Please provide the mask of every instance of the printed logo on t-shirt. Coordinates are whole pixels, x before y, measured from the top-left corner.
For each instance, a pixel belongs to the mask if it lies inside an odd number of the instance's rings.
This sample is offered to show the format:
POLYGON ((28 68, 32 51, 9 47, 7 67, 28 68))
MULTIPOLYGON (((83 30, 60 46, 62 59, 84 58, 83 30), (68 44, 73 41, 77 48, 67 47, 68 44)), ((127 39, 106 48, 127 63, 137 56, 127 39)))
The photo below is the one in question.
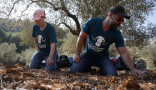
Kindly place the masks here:
POLYGON ((45 44, 46 39, 45 41, 41 35, 38 35, 37 39, 38 37, 38 43, 40 48, 46 48, 46 45, 42 45, 44 42, 45 44))
POLYGON ((92 37, 93 41, 95 41, 95 44, 94 44, 90 42, 89 41, 89 46, 92 50, 96 52, 100 52, 104 50, 103 46, 102 48, 99 48, 103 45, 106 45, 105 40, 102 36, 97 36, 96 38, 92 37))

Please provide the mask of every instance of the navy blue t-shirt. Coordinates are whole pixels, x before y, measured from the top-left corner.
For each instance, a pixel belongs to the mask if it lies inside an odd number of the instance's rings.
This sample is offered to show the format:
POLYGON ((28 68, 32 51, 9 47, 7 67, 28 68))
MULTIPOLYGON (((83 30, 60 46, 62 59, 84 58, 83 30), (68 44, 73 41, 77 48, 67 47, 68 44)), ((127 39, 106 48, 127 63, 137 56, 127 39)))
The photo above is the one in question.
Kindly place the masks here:
POLYGON ((39 48, 39 53, 43 55, 48 56, 50 52, 50 43, 57 43, 56 33, 54 28, 51 24, 47 23, 47 25, 44 30, 41 31, 40 27, 36 25, 35 24, 33 28, 32 37, 33 37, 37 39, 37 41, 39 48))
POLYGON ((118 29, 110 29, 106 31, 103 31, 102 25, 104 18, 92 18, 88 20, 83 27, 83 31, 88 34, 87 39, 87 43, 84 53, 87 53, 88 55, 95 56, 104 56, 108 57, 109 55, 109 51, 108 53, 109 46, 113 43, 115 43, 116 48, 117 47, 121 47, 125 46, 123 37, 121 33, 118 29))

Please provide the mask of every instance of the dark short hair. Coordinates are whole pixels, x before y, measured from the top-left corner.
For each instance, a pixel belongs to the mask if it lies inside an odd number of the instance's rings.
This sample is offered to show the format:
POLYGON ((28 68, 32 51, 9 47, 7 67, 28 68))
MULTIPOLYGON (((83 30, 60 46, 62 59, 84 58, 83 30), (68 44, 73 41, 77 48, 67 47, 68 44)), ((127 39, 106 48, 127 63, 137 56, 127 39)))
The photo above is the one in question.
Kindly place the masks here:
POLYGON ((118 5, 111 7, 110 12, 114 14, 121 15, 119 16, 124 16, 126 19, 130 19, 130 16, 126 14, 125 9, 125 8, 119 5, 118 5))

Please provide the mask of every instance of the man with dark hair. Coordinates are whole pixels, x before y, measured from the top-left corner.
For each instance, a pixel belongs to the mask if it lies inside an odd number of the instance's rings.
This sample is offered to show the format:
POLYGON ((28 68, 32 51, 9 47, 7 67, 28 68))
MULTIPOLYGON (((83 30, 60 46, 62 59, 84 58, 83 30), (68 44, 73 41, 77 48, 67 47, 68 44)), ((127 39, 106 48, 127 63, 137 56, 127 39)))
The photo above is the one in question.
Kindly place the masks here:
POLYGON ((99 67, 103 75, 117 75, 117 73, 116 69, 113 64, 109 58, 109 54, 108 52, 109 46, 113 43, 115 43, 115 45, 125 64, 132 72, 135 75, 140 78, 143 78, 143 72, 139 70, 136 70, 132 61, 130 58, 129 54, 127 51, 125 46, 123 37, 119 29, 118 28, 120 25, 124 20, 124 18, 129 19, 130 19, 130 16, 127 15, 125 11, 124 7, 123 7, 119 5, 115 5, 117 6, 113 6, 109 12, 108 16, 104 19, 105 18, 92 18, 87 21, 83 27, 83 28, 80 33, 79 36, 77 43, 77 49, 76 54, 74 58, 75 63, 72 64, 70 71, 71 73, 82 72, 86 72, 90 71, 92 65, 95 65, 99 67), (86 38, 87 38, 87 42, 86 47, 84 52, 80 57, 80 54, 82 50, 82 46, 86 38))
POLYGON ((47 71, 55 71, 57 67, 56 64, 56 60, 57 54, 56 45, 57 41, 56 34, 54 27, 50 24, 46 22, 45 21, 46 16, 45 15, 45 11, 40 9, 39 9, 35 11, 33 17, 34 22, 36 23, 33 28, 32 37, 34 37, 34 44, 37 50, 37 51, 32 58, 30 65, 30 68, 35 69, 39 69, 43 67, 41 66, 46 66, 47 71), (46 61, 46 65, 42 65, 45 64, 41 62, 44 60, 46 61))

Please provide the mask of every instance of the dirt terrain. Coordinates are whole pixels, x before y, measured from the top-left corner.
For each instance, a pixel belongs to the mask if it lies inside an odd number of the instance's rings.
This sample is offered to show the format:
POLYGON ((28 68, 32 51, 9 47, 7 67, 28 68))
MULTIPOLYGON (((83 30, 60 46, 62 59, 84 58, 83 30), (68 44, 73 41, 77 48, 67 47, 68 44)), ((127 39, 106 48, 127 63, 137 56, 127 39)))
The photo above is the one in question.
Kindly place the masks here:
POLYGON ((151 70, 145 71, 145 75, 144 79, 140 79, 130 75, 129 71, 122 71, 118 72, 119 74, 119 76, 101 76, 99 72, 99 69, 95 67, 93 67, 91 73, 83 73, 70 74, 69 72, 69 68, 62 68, 53 72, 48 72, 44 69, 38 69, 40 70, 33 69, 29 69, 28 66, 21 66, 18 64, 17 64, 14 66, 8 65, 0 67, 0 90, 3 89, 14 89, 19 90, 24 89, 33 90, 31 89, 48 90, 94 90, 156 90, 156 70, 150 71, 151 70))

